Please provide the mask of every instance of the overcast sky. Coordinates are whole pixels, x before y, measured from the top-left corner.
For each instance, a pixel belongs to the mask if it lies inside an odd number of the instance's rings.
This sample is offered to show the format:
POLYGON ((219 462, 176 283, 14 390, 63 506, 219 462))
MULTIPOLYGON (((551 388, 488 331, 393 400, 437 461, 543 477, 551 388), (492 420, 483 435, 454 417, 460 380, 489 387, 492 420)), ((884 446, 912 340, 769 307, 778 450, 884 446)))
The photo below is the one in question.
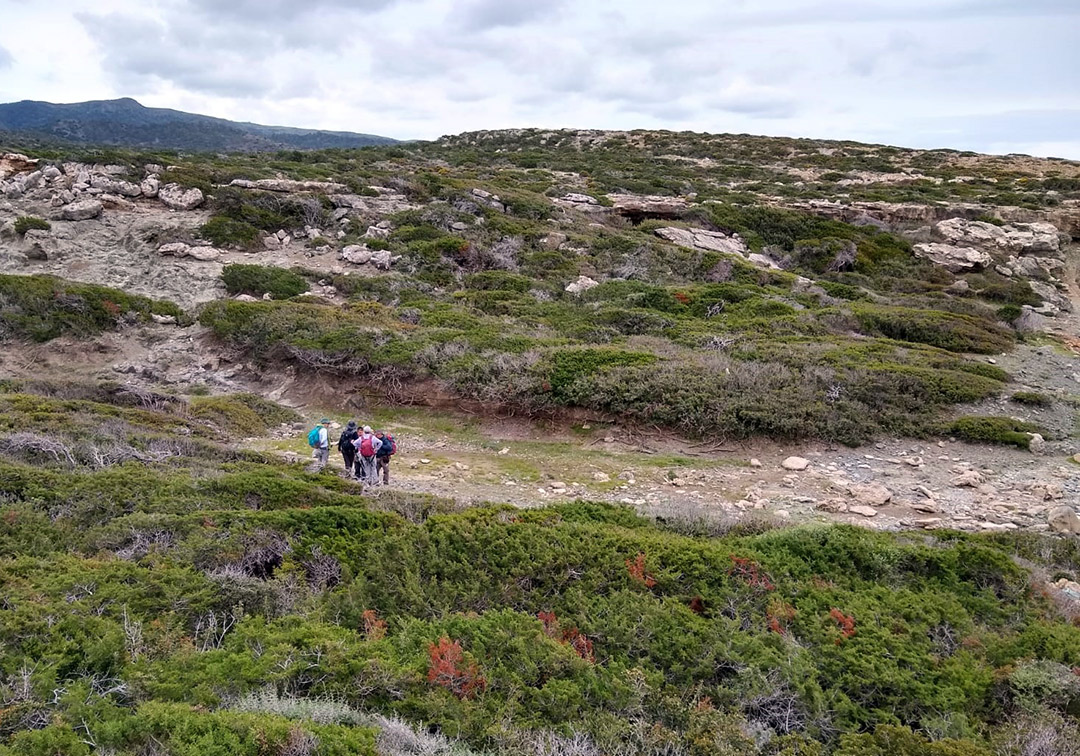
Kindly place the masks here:
POLYGON ((428 138, 468 130, 512 127, 647 128, 855 139, 918 147, 944 147, 1080 158, 1080 0, 93 0, 0 0, 0 102, 28 99, 68 102, 129 96, 146 104, 262 123, 367 132, 400 138, 428 138))

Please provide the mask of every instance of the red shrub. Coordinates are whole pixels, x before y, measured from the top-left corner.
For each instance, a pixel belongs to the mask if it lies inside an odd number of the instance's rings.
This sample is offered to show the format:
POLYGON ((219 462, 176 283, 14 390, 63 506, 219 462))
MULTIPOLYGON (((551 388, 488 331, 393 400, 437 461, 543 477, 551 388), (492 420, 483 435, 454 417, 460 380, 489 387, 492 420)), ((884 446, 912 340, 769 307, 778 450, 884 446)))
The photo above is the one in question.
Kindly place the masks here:
POLYGON ((558 619, 554 612, 546 611, 540 611, 537 615, 543 626, 545 634, 553 638, 558 637, 559 624, 558 619))
POLYGON ((119 317, 121 313, 121 309, 119 305, 109 300, 103 300, 102 305, 109 315, 115 318, 119 317))
POLYGON ((591 663, 595 662, 593 650, 593 642, 587 636, 582 634, 575 626, 564 632, 563 637, 564 642, 568 644, 584 659, 591 663))
POLYGON ((429 660, 428 681, 448 689, 459 698, 470 698, 486 688, 486 680, 480 673, 475 662, 464 663, 463 651, 459 641, 452 641, 443 635, 437 643, 429 645, 429 660))
POLYGON ((675 299, 681 303, 681 304, 686 305, 691 302, 691 298, 686 294, 682 292, 675 292, 673 295, 675 299))
POLYGON ((732 566, 728 571, 729 575, 740 578, 755 590, 768 591, 775 591, 775 586, 766 572, 755 562, 751 559, 738 557, 730 555, 732 566))
POLYGON ((703 599, 699 596, 694 596, 691 600, 689 607, 695 614, 702 615, 704 614, 705 610, 703 599))
POLYGON ((367 609, 362 613, 363 625, 363 630, 366 640, 373 641, 377 641, 382 639, 386 636, 387 628, 387 623, 378 617, 376 610, 372 609, 367 609))
POLYGON ((625 560, 628 572, 630 576, 633 580, 651 588, 656 585, 656 580, 646 572, 645 563, 646 555, 643 553, 639 553, 634 561, 629 560, 625 560))
MULTIPOLYGON (((845 639, 852 637, 856 634, 855 623, 854 617, 845 614, 837 608, 832 608, 829 615, 836 621, 841 630, 842 637, 845 639)), ((837 644, 841 643, 841 639, 837 639, 837 644)))
POLYGON ((767 619, 767 623, 769 630, 780 635, 787 635, 788 626, 794 619, 796 615, 796 611, 794 607, 780 600, 779 602, 771 603, 766 612, 767 619))

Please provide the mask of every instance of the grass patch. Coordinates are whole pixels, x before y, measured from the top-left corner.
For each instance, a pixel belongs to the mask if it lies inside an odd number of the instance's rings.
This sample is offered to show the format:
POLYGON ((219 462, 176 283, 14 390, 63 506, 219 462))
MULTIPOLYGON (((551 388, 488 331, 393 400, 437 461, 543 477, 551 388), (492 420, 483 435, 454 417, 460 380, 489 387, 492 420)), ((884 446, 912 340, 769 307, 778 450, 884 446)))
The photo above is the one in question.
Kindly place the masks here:
POLYGON ((233 295, 242 294, 259 297, 269 293, 273 299, 287 299, 301 295, 309 290, 309 284, 304 277, 292 271, 281 268, 242 264, 231 264, 224 267, 222 274, 222 279, 229 294, 233 295))

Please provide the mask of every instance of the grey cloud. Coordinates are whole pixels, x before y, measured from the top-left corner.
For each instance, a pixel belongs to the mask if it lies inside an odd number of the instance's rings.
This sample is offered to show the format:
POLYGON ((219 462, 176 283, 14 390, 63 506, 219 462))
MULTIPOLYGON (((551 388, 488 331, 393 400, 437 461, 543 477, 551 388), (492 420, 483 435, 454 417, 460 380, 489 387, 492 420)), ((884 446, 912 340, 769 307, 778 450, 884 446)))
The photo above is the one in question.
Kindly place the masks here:
POLYGON ((244 57, 241 51, 226 47, 210 50, 178 44, 175 38, 170 38, 167 27, 155 21, 112 14, 105 16, 80 15, 79 19, 102 49, 104 69, 126 90, 144 91, 160 79, 192 91, 236 97, 251 97, 268 94, 274 87, 273 79, 244 57))
POLYGON ((456 20, 458 25, 466 30, 481 31, 505 27, 515 27, 543 19, 559 12, 564 0, 550 0, 546 3, 539 0, 472 0, 460 13, 456 20))
POLYGON ((0 69, 10 67, 14 64, 15 60, 11 53, 1 46, 0 47, 0 69))

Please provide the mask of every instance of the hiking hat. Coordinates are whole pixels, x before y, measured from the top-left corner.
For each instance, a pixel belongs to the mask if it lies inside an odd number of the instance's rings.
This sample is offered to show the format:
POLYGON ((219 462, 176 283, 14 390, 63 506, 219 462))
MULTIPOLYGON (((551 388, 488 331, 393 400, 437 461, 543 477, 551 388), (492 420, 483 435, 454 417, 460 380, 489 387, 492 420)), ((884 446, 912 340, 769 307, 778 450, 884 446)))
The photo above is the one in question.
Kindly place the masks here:
POLYGON ((357 424, 355 420, 350 420, 347 424, 346 429, 350 431, 354 430, 357 428, 357 424))
POLYGON ((321 419, 319 424, 322 425, 328 425, 332 422, 328 419, 326 418, 322 418, 324 419, 321 419))

